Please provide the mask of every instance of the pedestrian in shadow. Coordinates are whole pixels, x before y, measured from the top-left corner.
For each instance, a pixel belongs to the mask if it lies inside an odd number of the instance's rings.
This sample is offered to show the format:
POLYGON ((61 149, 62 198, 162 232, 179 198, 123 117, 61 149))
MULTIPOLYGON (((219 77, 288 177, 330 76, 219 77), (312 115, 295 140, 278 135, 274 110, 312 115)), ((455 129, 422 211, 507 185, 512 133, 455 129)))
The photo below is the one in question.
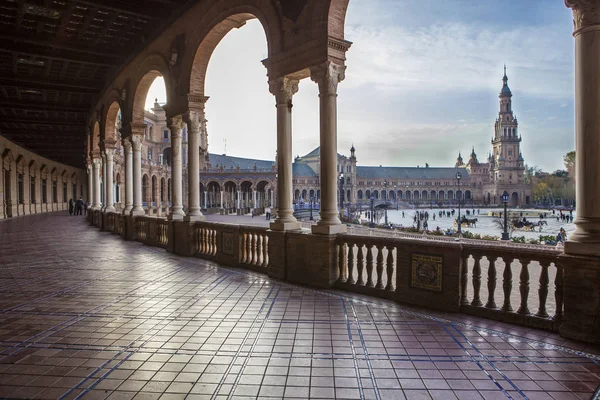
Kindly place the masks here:
POLYGON ((69 215, 73 215, 74 211, 74 204, 73 199, 70 199, 69 202, 69 215))

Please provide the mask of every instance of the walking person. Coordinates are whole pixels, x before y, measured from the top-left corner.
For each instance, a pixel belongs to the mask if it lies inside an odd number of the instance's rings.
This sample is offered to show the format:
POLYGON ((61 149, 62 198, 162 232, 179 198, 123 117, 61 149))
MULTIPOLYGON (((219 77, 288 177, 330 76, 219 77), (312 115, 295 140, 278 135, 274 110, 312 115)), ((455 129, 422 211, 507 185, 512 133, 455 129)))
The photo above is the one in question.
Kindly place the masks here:
POLYGON ((69 215, 73 215, 74 213, 74 204, 73 199, 70 199, 69 202, 69 206, 68 204, 69 210, 69 215))
POLYGON ((75 215, 82 215, 83 201, 81 196, 75 203, 75 215))

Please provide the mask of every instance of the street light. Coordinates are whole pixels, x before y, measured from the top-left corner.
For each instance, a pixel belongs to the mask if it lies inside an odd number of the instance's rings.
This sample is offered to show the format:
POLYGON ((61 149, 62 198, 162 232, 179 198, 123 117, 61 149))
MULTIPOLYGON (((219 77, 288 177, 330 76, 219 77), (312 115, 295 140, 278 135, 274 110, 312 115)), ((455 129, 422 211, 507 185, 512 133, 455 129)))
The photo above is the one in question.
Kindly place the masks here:
POLYGON ((458 184, 458 192, 457 190, 458 198, 458 236, 460 239, 461 235, 461 214, 460 185, 460 181, 462 177, 462 175, 459 170, 456 174, 456 176, 458 184))
POLYGON ((375 188, 371 187, 370 198, 370 228, 374 228, 374 214, 373 216, 374 210, 374 192, 373 194, 374 189, 375 188))
POLYGON ((340 220, 343 220, 343 190, 344 176, 343 172, 341 173, 340 174, 339 188, 340 196, 340 220))
POLYGON ((509 200, 509 195, 507 191, 503 191, 505 192, 502 195, 502 200, 504 204, 504 231, 502 234, 502 240, 509 240, 509 234, 507 229, 508 227, 507 208, 507 204, 509 200))
POLYGON ((385 204, 384 202, 385 210, 385 224, 387 227, 388 223, 387 206, 387 196, 388 198, 387 187, 388 183, 386 179, 384 182, 384 194, 385 194, 384 198, 385 204))

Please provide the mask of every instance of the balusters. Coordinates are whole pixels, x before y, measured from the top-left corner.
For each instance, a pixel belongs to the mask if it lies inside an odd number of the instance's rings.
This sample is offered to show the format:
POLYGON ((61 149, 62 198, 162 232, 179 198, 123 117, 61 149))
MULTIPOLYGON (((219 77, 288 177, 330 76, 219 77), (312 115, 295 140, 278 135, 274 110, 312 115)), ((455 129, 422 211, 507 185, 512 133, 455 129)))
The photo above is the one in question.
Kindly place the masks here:
POLYGON ((372 278, 373 268, 373 245, 368 244, 366 245, 367 251, 367 258, 366 256, 367 264, 366 268, 367 270, 367 282, 366 286, 369 287, 374 287, 374 283, 372 278))
POLYGON ((263 235, 263 246, 262 251, 263 249, 262 267, 267 267, 268 265, 268 239, 269 241, 268 235, 264 234, 263 235))
POLYGON ((388 250, 386 265, 387 280, 387 284, 385 288, 385 290, 390 291, 394 291, 395 287, 393 279, 394 265, 393 252, 394 248, 390 246, 391 247, 387 247, 387 252, 388 250))
POLYGON ((520 276, 520 281, 519 288, 521 296, 521 303, 517 313, 522 314, 529 314, 528 304, 529 286, 529 269, 528 271, 529 260, 526 260, 521 263, 522 264, 520 276))
POLYGON ((261 258, 263 253, 262 248, 263 245, 262 240, 262 235, 257 234, 256 237, 257 244, 256 249, 256 262, 254 265, 260 266, 261 264, 262 266, 262 262, 261 258))
POLYGON ((468 273, 469 253, 464 254, 460 277, 460 295, 461 299, 460 304, 463 305, 468 305, 470 304, 467 297, 468 273))
POLYGON ((339 252, 338 255, 338 263, 339 271, 338 282, 342 283, 346 283, 345 270, 346 263, 345 256, 345 244, 341 243, 338 247, 339 252))
POLYGON ((471 303, 472 306, 481 307, 482 303, 480 298, 481 276, 481 272, 480 259, 482 258, 476 255, 473 255, 474 261, 474 265, 472 274, 472 278, 474 293, 473 299, 471 303))
POLYGON ((489 262, 488 273, 488 284, 487 282, 488 290, 488 300, 485 306, 487 308, 496 308, 495 298, 496 280, 497 273, 496 270, 495 261, 492 257, 488 258, 489 262))
POLYGON ((556 310, 553 319, 560 322, 562 320, 563 312, 563 267, 556 262, 555 263, 555 267, 557 268, 555 282, 555 294, 556 310))
POLYGON ((383 289, 384 287, 382 280, 383 278, 383 250, 384 246, 382 245, 377 245, 376 247, 378 252, 377 257, 376 271, 377 275, 376 285, 376 289, 383 289))
POLYGON ((252 240, 251 241, 252 248, 251 246, 251 263, 252 265, 256 265, 258 261, 257 258, 257 235, 253 233, 251 235, 252 240))
POLYGON ((251 233, 247 233, 246 248, 247 257, 246 259, 246 263, 251 263, 252 257, 252 235, 251 233))
POLYGON ((546 304, 548 292, 549 284, 549 276, 548 271, 549 265, 544 261, 540 261, 539 263, 541 267, 541 272, 539 280, 539 288, 538 292, 539 298, 539 304, 538 311, 536 314, 538 317, 547 318, 548 314, 546 310, 546 304))
POLYGON ((347 283, 351 284, 355 284, 354 273, 354 243, 348 243, 348 255, 347 268, 348 274, 347 283))
POLYGON ((357 285, 364 286, 365 284, 364 279, 363 279, 365 267, 364 262, 363 245, 358 245, 357 248, 357 274, 358 276, 357 285))
POLYGON ((502 311, 511 312, 513 311, 510 298, 512 290, 512 275, 511 262, 508 262, 509 258, 505 258, 505 265, 503 275, 503 285, 504 299, 504 303, 501 309, 502 311))

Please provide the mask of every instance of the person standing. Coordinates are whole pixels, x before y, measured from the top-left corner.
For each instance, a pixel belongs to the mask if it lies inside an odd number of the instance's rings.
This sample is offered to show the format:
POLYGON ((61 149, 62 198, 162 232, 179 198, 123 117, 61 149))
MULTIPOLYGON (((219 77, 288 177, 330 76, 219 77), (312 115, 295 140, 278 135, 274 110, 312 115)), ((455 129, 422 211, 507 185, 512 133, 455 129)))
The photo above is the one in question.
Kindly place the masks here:
POLYGON ((75 215, 82 215, 83 201, 81 196, 75 203, 75 215))
POLYGON ((68 207, 69 209, 69 215, 73 215, 74 213, 74 203, 72 198, 71 200, 70 198, 68 207))

